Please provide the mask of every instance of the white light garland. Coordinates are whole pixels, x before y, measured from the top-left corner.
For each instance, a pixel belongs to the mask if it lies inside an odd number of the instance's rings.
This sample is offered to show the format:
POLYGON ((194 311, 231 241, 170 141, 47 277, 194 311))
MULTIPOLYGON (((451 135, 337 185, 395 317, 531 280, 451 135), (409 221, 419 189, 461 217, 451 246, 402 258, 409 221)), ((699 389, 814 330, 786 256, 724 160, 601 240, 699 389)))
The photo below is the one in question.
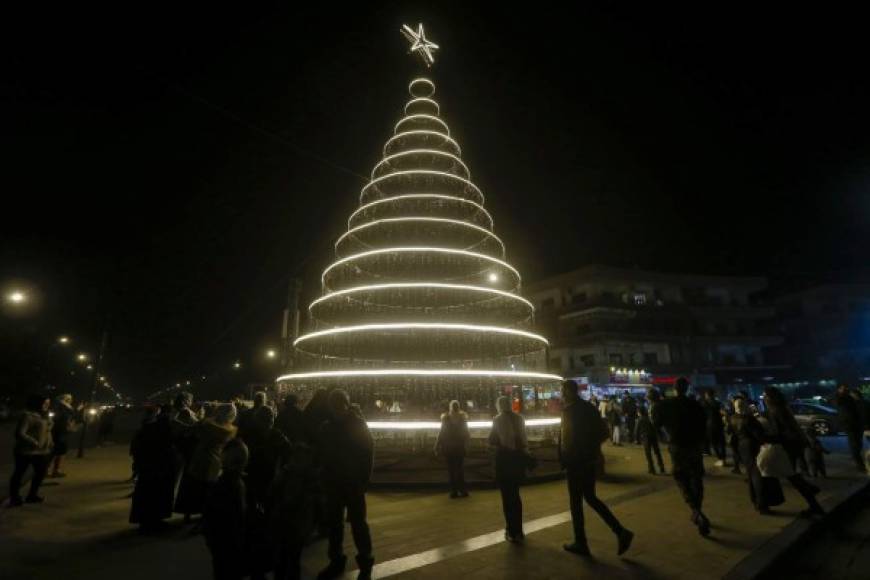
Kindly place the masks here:
POLYGON ((530 301, 516 294, 502 290, 486 287, 468 285, 424 282, 422 283, 397 283, 359 286, 338 291, 327 294, 313 301, 309 307, 309 310, 316 305, 325 301, 338 297, 360 292, 376 291, 380 290, 389 289, 422 288, 432 288, 474 291, 487 294, 494 294, 516 300, 524 303, 534 312, 534 306, 530 301))
POLYGON ((398 134, 400 125, 408 121, 420 119, 424 119, 434 121, 438 123, 443 127, 449 137, 450 132, 448 125, 439 117, 426 114, 413 114, 411 115, 407 115, 399 121, 396 124, 394 128, 394 134, 398 134))
POLYGON ((409 82, 408 88, 409 92, 412 92, 412 87, 417 83, 428 83, 432 88, 434 92, 435 86, 434 82, 430 79, 425 77, 418 77, 409 82))
POLYGON ((375 166, 371 174, 371 179, 375 179, 375 174, 379 167, 393 159, 405 156, 420 154, 428 154, 449 157, 461 166, 470 177, 470 170, 462 160, 457 156, 450 153, 434 149, 412 149, 386 156, 379 162, 375 166))
POLYGON ((366 185, 362 188, 360 196, 361 201, 368 189, 379 182, 388 179, 399 176, 414 175, 435 175, 458 180, 470 187, 480 196, 482 202, 484 197, 480 189, 472 182, 468 179, 444 171, 415 169, 411 170, 398 171, 383 175, 373 179, 366 185))
POLYGON ((367 251, 342 258, 333 263, 324 270, 321 277, 322 283, 325 283, 325 278, 328 272, 334 268, 345 263, 370 256, 393 253, 442 253, 467 256, 497 264, 509 270, 515 274, 519 281, 521 278, 519 273, 513 266, 502 260, 487 255, 469 251, 449 248, 437 247, 393 247, 367 251))
POLYGON ((294 346, 311 339, 336 335, 360 332, 384 330, 404 330, 409 329, 432 330, 456 330, 485 333, 500 334, 523 337, 540 342, 545 346, 549 345, 547 339, 540 335, 522 330, 496 326, 450 323, 402 322, 404 323, 382 323, 347 326, 315 331, 301 336, 294 341, 294 346))
MULTIPOLYGON (((441 422, 431 421, 367 421, 368 428, 375 430, 439 430, 441 427, 441 422)), ((562 419, 557 417, 548 418, 530 419, 525 421, 526 427, 539 427, 560 425, 562 419)), ((492 421, 468 421, 467 425, 471 429, 483 429, 492 427, 492 421)))
POLYGON ((420 102, 425 102, 435 106, 437 113, 440 114, 440 107, 438 103, 434 100, 430 98, 426 97, 417 97, 412 99, 406 104, 405 108, 405 112, 407 115, 408 107, 420 102))
POLYGON ((404 25, 400 31, 411 44, 410 53, 417 52, 427 66, 428 67, 434 63, 434 51, 440 47, 426 38, 422 23, 419 23, 416 31, 407 25, 404 25))
POLYGON ((415 221, 420 222, 447 223, 473 229, 482 233, 486 236, 495 239, 502 249, 502 255, 504 254, 505 248, 503 241, 493 232, 485 228, 469 222, 447 218, 439 218, 420 216, 409 216, 407 217, 385 218, 365 223, 350 229, 339 237, 335 244, 335 248, 347 237, 367 228, 386 223, 411 222, 415 221))
POLYGON ((414 135, 434 135, 440 137, 455 146, 459 155, 461 155, 461 148, 457 142, 448 135, 437 131, 427 130, 411 130, 393 135, 385 144, 384 149, 384 153, 386 156, 386 151, 391 142, 406 137, 414 135))
POLYGON ((326 371, 317 371, 280 375, 275 381, 281 382, 310 379, 319 379, 357 377, 399 376, 452 377, 503 378, 524 380, 563 381, 562 377, 554 374, 520 371, 495 370, 445 369, 389 369, 361 369, 326 371))
POLYGON ((421 199, 428 198, 450 200, 472 205, 477 209, 486 215, 492 228, 494 220, 487 210, 481 205, 473 201, 459 197, 441 194, 424 194, 409 194, 379 199, 363 205, 351 214, 348 220, 348 227, 355 216, 363 211, 379 204, 408 199, 412 199, 416 198, 421 199))

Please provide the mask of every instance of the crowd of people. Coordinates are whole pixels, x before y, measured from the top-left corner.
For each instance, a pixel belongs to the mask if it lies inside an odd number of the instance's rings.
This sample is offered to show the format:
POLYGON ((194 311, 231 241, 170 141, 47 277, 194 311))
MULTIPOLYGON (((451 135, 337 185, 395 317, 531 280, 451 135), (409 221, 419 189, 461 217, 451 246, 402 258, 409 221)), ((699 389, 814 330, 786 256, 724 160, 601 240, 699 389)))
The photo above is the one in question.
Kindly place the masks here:
MULTIPOLYGON (((344 390, 317 390, 304 408, 294 394, 287 395, 279 409, 262 391, 255 394, 251 408, 238 399, 228 403, 195 405, 191 393, 179 393, 171 404, 150 407, 130 444, 134 487, 129 521, 148 534, 161 531, 174 513, 203 536, 212 555, 214 578, 300 578, 302 548, 315 537, 327 538, 327 563, 317 578, 336 578, 344 574, 348 561, 343 549, 345 522, 350 524, 360 579, 371 578, 374 562, 371 534, 367 520, 366 494, 374 462, 374 442, 362 413, 344 390)), ((674 384, 674 396, 665 397, 653 387, 640 399, 626 391, 619 398, 585 400, 573 380, 562 383, 558 457, 566 476, 574 538, 563 546, 567 552, 589 556, 582 503, 592 508, 613 532, 620 556, 630 548, 634 536, 596 495, 596 483, 604 471, 603 443, 643 445, 649 474, 666 473, 660 443, 667 447, 671 474, 690 511, 691 520, 703 537, 711 534, 712 525, 704 510, 704 454, 715 456, 718 465, 726 465, 729 447, 734 472, 746 471, 750 502, 762 516, 784 501, 780 480, 786 480, 806 501, 805 517, 825 514, 816 497, 820 489, 804 476, 826 477, 825 447, 814 434, 800 427, 780 390, 768 386, 761 401, 752 401, 746 393, 737 394, 724 404, 709 390, 696 397, 683 377, 674 384)), ((46 475, 60 476, 69 436, 81 419, 69 396, 58 396, 52 408, 48 397, 33 395, 16 428, 15 469, 10 482, 10 504, 40 503, 39 488, 46 475), (29 467, 34 471, 27 497, 20 497, 21 477, 29 467)), ((509 397, 500 397, 488 438, 505 521, 505 540, 520 545, 524 540, 521 485, 538 463, 527 440, 525 421, 509 397)), ((470 440, 467 415, 455 399, 443 415, 434 450, 446 463, 451 499, 470 498, 464 475, 464 460, 470 440)), ((841 428, 846 432, 857 469, 865 470, 862 445, 865 416, 856 394, 843 385, 837 393, 841 428)))

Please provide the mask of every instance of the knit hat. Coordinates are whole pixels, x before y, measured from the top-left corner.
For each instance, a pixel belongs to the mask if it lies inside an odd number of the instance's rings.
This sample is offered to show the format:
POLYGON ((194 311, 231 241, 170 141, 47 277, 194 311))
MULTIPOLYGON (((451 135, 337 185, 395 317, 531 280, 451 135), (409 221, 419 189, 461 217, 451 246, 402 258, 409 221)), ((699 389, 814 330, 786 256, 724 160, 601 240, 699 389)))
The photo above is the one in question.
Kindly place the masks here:
POLYGON ((244 442, 240 439, 234 438, 224 446, 222 454, 222 467, 224 471, 243 472, 248 463, 249 453, 248 449, 244 442))

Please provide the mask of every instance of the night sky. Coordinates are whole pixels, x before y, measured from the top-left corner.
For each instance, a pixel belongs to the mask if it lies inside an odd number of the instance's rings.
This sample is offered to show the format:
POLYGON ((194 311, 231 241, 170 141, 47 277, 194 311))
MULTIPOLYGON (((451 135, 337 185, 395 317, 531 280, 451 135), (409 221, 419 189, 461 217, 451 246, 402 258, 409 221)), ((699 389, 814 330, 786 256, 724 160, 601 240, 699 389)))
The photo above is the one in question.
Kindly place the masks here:
MULTIPOLYGON (((441 45, 433 73, 437 99, 508 248, 508 259, 530 280, 593 263, 697 273, 768 275, 775 288, 788 289, 819 281, 867 281, 867 234, 870 217, 870 77, 867 73, 866 21, 859 14, 738 11, 702 13, 596 9, 570 13, 538 3, 510 9, 502 4, 436 2, 423 8, 411 3, 382 3, 355 14, 331 2, 305 12, 286 3, 204 4, 196 8, 150 6, 150 12, 37 13, 9 20, 0 90, 4 115, 3 231, 0 249, 0 284, 20 279, 39 291, 39 302, 25 315, 1 317, 4 358, 1 389, 28 387, 47 345, 61 332, 77 338, 77 348, 94 352, 107 317, 111 329, 106 372, 123 393, 141 395, 188 377, 228 375, 235 359, 247 363, 238 380, 264 380, 276 374, 261 359, 266 346, 277 346, 287 282, 301 275, 307 296, 318 293, 319 276, 369 174, 407 99, 406 83, 420 68, 399 32, 402 23, 424 22, 432 39, 441 45)), ((58 369, 71 355, 53 352, 58 369)))

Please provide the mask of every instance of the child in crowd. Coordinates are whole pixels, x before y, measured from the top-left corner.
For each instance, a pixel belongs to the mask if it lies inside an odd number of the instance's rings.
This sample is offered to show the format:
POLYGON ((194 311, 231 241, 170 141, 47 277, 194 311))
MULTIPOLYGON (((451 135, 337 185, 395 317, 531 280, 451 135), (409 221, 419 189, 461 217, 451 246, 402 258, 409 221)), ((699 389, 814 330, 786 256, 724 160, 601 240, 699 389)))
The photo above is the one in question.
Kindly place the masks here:
POLYGON ((818 477, 819 473, 823 477, 827 478, 824 455, 831 452, 822 445, 818 439, 814 429, 811 427, 806 429, 806 434, 808 446, 805 450, 805 458, 809 466, 810 474, 814 477, 818 477))

